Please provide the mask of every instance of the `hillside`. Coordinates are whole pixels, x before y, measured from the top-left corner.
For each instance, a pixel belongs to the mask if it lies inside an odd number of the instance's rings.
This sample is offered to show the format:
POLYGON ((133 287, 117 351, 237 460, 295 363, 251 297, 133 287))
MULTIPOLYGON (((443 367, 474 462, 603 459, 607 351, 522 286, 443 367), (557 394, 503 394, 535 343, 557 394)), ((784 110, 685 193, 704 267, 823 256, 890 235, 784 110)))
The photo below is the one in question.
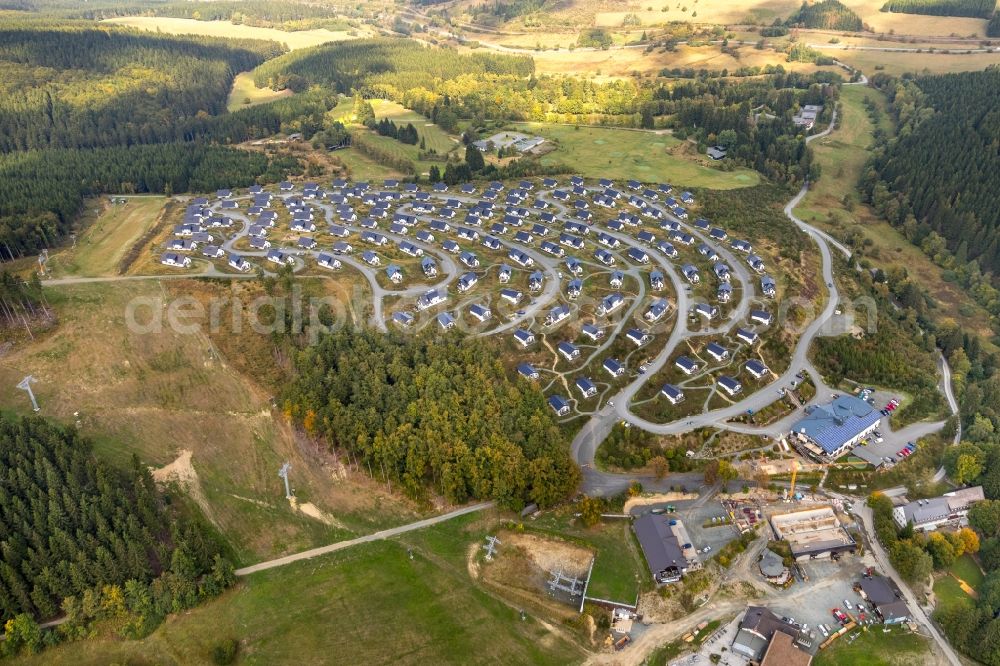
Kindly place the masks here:
POLYGON ((786 24, 792 26, 798 26, 813 29, 852 31, 859 31, 863 29, 862 20, 855 12, 837 0, 823 0, 815 3, 804 2, 799 10, 787 19, 786 24))
POLYGON ((1000 267, 1000 212, 995 204, 996 191, 1000 184, 1000 160, 997 155, 995 141, 1000 132, 1000 118, 996 111, 1000 98, 1000 71, 991 69, 986 71, 918 78, 909 82, 883 78, 875 82, 885 87, 901 130, 898 137, 876 155, 866 178, 867 191, 877 209, 896 225, 908 228, 908 234, 920 244, 933 233, 943 240, 961 265, 974 259, 983 271, 997 271, 1000 267))

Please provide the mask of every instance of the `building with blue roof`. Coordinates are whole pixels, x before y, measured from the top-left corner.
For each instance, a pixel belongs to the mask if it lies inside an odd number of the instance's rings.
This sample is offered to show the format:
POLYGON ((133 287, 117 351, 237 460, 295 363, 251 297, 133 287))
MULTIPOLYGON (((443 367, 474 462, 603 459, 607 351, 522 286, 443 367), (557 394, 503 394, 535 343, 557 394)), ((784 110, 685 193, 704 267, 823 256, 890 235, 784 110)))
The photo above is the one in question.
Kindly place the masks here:
POLYGON ((852 395, 841 395, 828 404, 814 407, 808 415, 793 425, 791 434, 792 440, 813 457, 834 459, 842 455, 875 430, 881 418, 880 412, 864 401, 852 395))

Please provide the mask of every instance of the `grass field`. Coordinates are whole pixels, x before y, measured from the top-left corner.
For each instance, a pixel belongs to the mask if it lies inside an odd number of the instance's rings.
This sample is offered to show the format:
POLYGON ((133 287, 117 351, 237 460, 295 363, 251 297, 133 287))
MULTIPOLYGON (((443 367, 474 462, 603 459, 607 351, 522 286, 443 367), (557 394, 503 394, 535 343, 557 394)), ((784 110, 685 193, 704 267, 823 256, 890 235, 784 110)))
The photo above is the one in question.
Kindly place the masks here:
POLYGON ((948 571, 964 581, 974 589, 978 589, 985 579, 984 573, 972 556, 967 553, 954 562, 948 571))
MULTIPOLYGON (((829 137, 816 140, 810 144, 822 169, 822 177, 811 188, 807 196, 795 211, 798 216, 839 236, 848 228, 858 228, 871 243, 864 251, 874 264, 888 270, 894 268, 905 269, 912 275, 920 275, 920 282, 934 297, 942 313, 958 322, 966 329, 991 337, 988 314, 980 307, 975 305, 960 287, 943 279, 943 272, 920 249, 913 245, 896 229, 876 216, 872 210, 860 202, 856 186, 869 155, 868 150, 872 142, 873 125, 864 107, 864 97, 872 98, 884 112, 885 100, 881 93, 861 86, 845 86, 841 95, 841 118, 839 126, 829 137), (851 211, 844 206, 845 195, 852 201, 851 211)), ((883 131, 893 131, 885 112, 879 115, 883 131)))
POLYGON ((321 663, 398 664, 488 664, 505 663, 560 664, 578 661, 583 654, 557 630, 531 617, 522 622, 517 609, 507 606, 471 582, 463 564, 457 567, 432 552, 416 548, 411 560, 404 545, 392 542, 367 544, 324 557, 256 574, 226 595, 169 620, 145 640, 124 642, 98 639, 59 646, 34 659, 23 659, 24 664, 182 664, 211 663, 211 647, 228 638, 240 640, 240 664, 314 664, 321 663))
POLYGON ((380 164, 353 148, 338 150, 334 155, 349 169, 350 177, 355 180, 380 180, 386 178, 398 178, 404 175, 400 172, 380 164))
POLYGON ((901 75, 905 73, 920 73, 939 74, 981 70, 989 66, 1000 63, 1000 53, 954 54, 926 53, 902 53, 847 50, 849 51, 830 51, 836 58, 870 75, 877 72, 876 67, 881 67, 883 71, 890 74, 901 75))
POLYGON ((954 578, 949 575, 945 575, 935 581, 933 587, 933 591, 936 598, 936 609, 942 609, 947 608, 959 603, 972 603, 970 596, 964 592, 959 584, 954 578))
POLYGON ((154 32, 158 31, 170 34, 188 34, 226 38, 245 38, 270 40, 285 44, 291 50, 309 47, 329 42, 356 38, 361 34, 351 34, 346 31, 332 31, 324 29, 317 29, 301 31, 284 31, 271 28, 257 27, 231 23, 227 21, 203 21, 191 19, 164 17, 133 16, 108 19, 104 22, 124 25, 154 32))
POLYGON ((540 158, 543 164, 563 164, 586 177, 606 177, 614 179, 626 179, 633 178, 649 182, 669 182, 679 186, 730 189, 755 185, 759 182, 759 175, 748 168, 725 172, 704 166, 694 159, 674 154, 682 147, 681 142, 667 134, 655 134, 648 132, 619 129, 581 126, 568 126, 539 123, 515 123, 518 130, 543 136, 557 145, 558 149, 540 158))
POLYGON ((124 204, 109 204, 107 198, 87 200, 78 226, 83 229, 78 235, 75 247, 69 247, 51 254, 48 268, 54 276, 100 276, 115 275, 120 261, 128 251, 156 221, 164 206, 165 198, 160 196, 129 197, 124 204))
POLYGON ((267 87, 258 88, 254 85, 252 72, 244 72, 237 75, 234 79, 232 88, 227 101, 227 110, 233 111, 255 105, 273 101, 281 98, 290 96, 294 93, 289 89, 275 91, 267 87))
POLYGON ((428 150, 435 150, 442 155, 446 155, 462 143, 457 138, 450 135, 424 116, 397 103, 391 101, 373 99, 371 102, 377 119, 388 118, 398 124, 413 123, 419 135, 423 139, 428 150))
MULTIPOLYGON (((274 389, 249 378, 248 371, 261 378, 274 363, 269 336, 255 333, 246 325, 243 333, 234 332, 226 308, 219 331, 199 330, 186 333, 169 325, 168 316, 161 331, 146 332, 125 322, 129 306, 136 306, 135 322, 148 325, 152 304, 190 295, 205 307, 218 298, 248 299, 263 292, 255 282, 241 282, 233 286, 190 280, 152 280, 52 287, 45 294, 57 313, 59 325, 49 336, 15 348, 0 361, 0 407, 24 412, 29 408, 23 392, 12 388, 25 374, 34 374, 43 415, 70 423, 78 411, 81 431, 95 439, 98 452, 114 463, 127 464, 132 453, 156 469, 177 461, 175 479, 231 544, 237 562, 246 564, 408 521, 421 514, 415 507, 387 494, 382 485, 369 482, 366 474, 350 472, 320 452, 315 444, 300 440, 269 403, 274 389), (286 502, 277 470, 286 459, 293 464, 292 482, 300 503, 315 506, 315 518, 295 510, 286 502)), ((341 298, 354 281, 348 276, 337 279, 302 281, 306 292, 327 293, 341 298)), ((274 370, 271 379, 280 381, 280 371, 274 370)))
POLYGON ((875 627, 866 632, 862 632, 853 643, 848 643, 845 637, 841 637, 829 648, 818 653, 813 660, 813 666, 907 666, 911 664, 924 663, 921 658, 928 654, 929 642, 919 635, 913 634, 900 627, 893 627, 887 635, 879 627, 875 627))

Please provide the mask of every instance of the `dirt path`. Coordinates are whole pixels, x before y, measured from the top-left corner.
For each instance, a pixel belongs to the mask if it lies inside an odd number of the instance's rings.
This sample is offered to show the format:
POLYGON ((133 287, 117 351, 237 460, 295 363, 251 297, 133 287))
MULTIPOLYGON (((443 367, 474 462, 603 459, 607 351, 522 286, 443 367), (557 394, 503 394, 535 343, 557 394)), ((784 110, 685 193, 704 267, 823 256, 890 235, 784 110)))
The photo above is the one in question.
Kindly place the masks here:
POLYGON ((184 449, 174 461, 163 467, 150 470, 154 481, 161 484, 175 483, 189 495, 198 505, 206 516, 212 523, 217 525, 211 506, 204 494, 196 471, 193 466, 192 461, 193 451, 184 449))

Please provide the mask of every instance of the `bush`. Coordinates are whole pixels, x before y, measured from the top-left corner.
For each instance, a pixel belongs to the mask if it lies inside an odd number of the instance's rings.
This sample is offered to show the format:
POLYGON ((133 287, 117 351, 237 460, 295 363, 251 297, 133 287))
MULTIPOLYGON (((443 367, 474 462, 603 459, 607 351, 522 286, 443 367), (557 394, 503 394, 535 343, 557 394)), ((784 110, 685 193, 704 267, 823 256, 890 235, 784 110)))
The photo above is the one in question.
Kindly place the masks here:
POLYGON ((212 662, 218 666, 225 666, 234 662, 237 656, 239 644, 237 640, 230 638, 221 642, 215 646, 212 651, 212 662))

